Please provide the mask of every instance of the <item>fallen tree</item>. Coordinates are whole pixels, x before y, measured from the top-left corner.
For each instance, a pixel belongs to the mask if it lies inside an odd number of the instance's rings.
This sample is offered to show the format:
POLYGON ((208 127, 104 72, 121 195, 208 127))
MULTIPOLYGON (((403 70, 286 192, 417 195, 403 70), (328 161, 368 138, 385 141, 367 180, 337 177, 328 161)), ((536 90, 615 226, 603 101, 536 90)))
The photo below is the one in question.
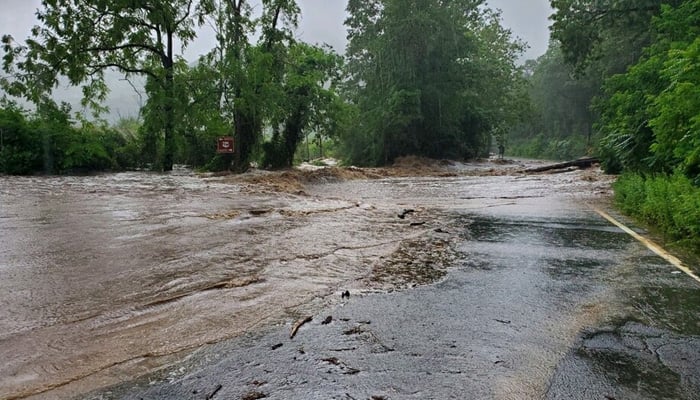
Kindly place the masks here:
POLYGON ((582 169, 586 169, 591 167, 595 164, 599 164, 599 159, 594 157, 585 157, 579 159, 570 161, 553 164, 540 167, 526 169, 522 172, 529 173, 535 173, 551 171, 564 169, 568 168, 575 167, 582 169))

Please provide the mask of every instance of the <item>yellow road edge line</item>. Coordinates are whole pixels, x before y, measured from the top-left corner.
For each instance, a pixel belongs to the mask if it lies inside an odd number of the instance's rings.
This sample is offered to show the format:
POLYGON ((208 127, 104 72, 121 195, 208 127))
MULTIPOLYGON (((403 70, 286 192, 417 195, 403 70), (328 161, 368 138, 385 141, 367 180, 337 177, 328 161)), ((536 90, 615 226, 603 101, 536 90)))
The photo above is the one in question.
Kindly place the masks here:
POLYGON ((692 278, 700 284, 700 278, 689 268, 683 264, 683 262, 676 257, 670 254, 661 247, 652 241, 638 234, 605 212, 594 206, 593 210, 614 225, 618 227, 631 236, 646 246, 650 250, 670 263, 678 269, 692 278))

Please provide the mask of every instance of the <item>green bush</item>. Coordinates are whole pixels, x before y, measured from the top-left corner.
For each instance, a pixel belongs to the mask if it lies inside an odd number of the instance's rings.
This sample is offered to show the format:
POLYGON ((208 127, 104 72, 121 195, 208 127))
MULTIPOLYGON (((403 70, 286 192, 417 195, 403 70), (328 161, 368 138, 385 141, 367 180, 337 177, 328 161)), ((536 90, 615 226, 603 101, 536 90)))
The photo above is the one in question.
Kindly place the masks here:
POLYGON ((136 140, 126 136, 114 129, 85 123, 81 126, 74 125, 65 110, 54 108, 46 112, 27 117, 24 112, 10 105, 0 109, 0 173, 19 175, 26 175, 38 173, 55 174, 128 169, 136 166, 140 149, 136 140))
POLYGON ((0 173, 20 175, 30 174, 36 171, 40 171, 42 167, 42 141, 35 131, 30 130, 26 120, 22 112, 15 108, 0 108, 0 173))
POLYGON ((570 160, 582 157, 588 154, 588 149, 584 137, 574 136, 563 138, 547 138, 543 133, 530 138, 511 139, 510 146, 506 146, 506 155, 535 159, 558 160, 570 160))
POLYGON ((669 240, 690 246, 694 251, 700 251, 700 188, 694 185, 692 181, 680 171, 671 176, 661 175, 646 177, 635 174, 625 174, 615 183, 615 201, 623 212, 638 219, 657 229, 669 240))

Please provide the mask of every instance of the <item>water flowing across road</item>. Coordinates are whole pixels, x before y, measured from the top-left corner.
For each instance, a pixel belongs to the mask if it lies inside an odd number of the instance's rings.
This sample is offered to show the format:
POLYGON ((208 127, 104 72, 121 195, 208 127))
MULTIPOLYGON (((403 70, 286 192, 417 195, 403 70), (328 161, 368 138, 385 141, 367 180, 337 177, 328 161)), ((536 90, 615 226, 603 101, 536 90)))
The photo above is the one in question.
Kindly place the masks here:
POLYGON ((127 173, 80 177, 0 177, 0 359, 0 398, 75 396, 97 388, 135 378, 186 356, 195 349, 268 326, 285 323, 309 311, 334 304, 342 290, 381 291, 431 282, 443 276, 458 238, 455 215, 472 210, 546 208, 571 210, 570 204, 587 202, 609 193, 609 179, 589 172, 528 176, 496 165, 452 165, 443 176, 405 177, 311 183, 298 190, 282 190, 278 187, 224 177, 200 176, 184 170, 169 174, 127 173), (420 258, 432 267, 420 274, 408 273, 402 266, 420 258))

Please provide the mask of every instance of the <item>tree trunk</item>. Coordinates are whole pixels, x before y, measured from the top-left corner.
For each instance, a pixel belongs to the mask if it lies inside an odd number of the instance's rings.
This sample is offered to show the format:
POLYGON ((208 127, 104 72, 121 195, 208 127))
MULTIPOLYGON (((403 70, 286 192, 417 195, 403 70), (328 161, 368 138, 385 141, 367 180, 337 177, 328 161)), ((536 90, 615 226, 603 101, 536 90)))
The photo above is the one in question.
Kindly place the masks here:
POLYGON ((599 163, 599 159, 592 157, 585 157, 576 160, 549 165, 541 167, 526 169, 522 172, 529 173, 534 173, 545 172, 554 170, 558 170, 571 167, 577 167, 583 169, 589 168, 595 164, 599 163))
POLYGON ((163 171, 172 171, 174 162, 175 145, 174 136, 175 125, 174 124, 175 111, 174 102, 174 76, 173 45, 173 32, 167 31, 167 54, 163 61, 163 65, 165 70, 164 93, 165 91, 164 102, 164 151, 162 163, 162 167, 163 171))

